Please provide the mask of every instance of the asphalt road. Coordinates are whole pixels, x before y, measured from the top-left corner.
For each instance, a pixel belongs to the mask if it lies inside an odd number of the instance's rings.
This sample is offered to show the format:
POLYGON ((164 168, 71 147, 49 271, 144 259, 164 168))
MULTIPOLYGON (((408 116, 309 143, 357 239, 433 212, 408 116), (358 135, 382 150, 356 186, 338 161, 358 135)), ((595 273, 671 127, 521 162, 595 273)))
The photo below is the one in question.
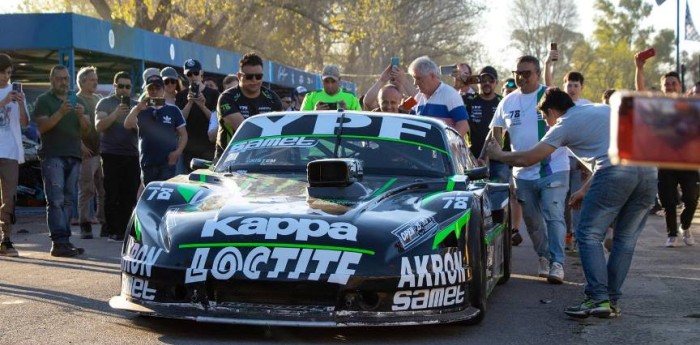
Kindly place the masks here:
MULTIPOLYGON (((583 277, 577 255, 567 255, 565 285, 550 285, 536 276, 536 258, 528 235, 520 246, 514 248, 514 275, 506 285, 499 286, 489 300, 486 318, 480 325, 471 327, 455 325, 385 328, 348 328, 336 329, 238 326, 209 324, 143 317, 111 309, 106 301, 119 292, 119 245, 101 239, 81 240, 74 236, 72 242, 87 249, 87 253, 79 258, 54 258, 47 254, 50 246, 43 212, 35 210, 18 215, 17 235, 13 238, 22 258, 0 258, 0 344, 219 344, 224 343, 263 344, 275 342, 327 344, 353 343, 380 344, 540 344, 700 344, 700 246, 669 249, 664 247, 665 234, 663 217, 651 216, 638 244, 631 270, 623 290, 623 316, 617 319, 590 318, 582 321, 567 318, 562 312, 565 307, 581 300, 583 277)), ((696 236, 700 237, 700 218, 696 217, 696 236)))

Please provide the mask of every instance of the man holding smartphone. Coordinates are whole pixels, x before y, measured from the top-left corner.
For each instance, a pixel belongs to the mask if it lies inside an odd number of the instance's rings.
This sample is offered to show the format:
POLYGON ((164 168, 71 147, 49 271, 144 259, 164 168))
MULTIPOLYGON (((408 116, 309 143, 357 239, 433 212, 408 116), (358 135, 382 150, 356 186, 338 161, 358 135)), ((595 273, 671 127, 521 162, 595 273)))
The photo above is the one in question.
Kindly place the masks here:
POLYGON ((176 164, 183 152, 188 140, 185 120, 181 112, 176 106, 165 103, 164 94, 164 84, 160 75, 152 75, 146 79, 147 96, 143 97, 127 116, 124 122, 124 127, 128 129, 138 129, 140 165, 142 182, 145 187, 152 181, 164 181, 176 176, 176 164))
POLYGON ((130 98, 133 86, 130 74, 123 71, 115 74, 113 80, 114 94, 99 101, 96 108, 95 127, 100 136, 100 153, 104 177, 105 201, 105 217, 107 226, 103 226, 99 237, 108 237, 109 242, 121 242, 123 238, 132 211, 136 203, 137 190, 140 184, 140 170, 138 158, 138 139, 136 130, 124 128, 124 121, 132 107, 136 106, 136 102, 130 98))
POLYGON ((301 107, 301 110, 333 110, 337 109, 352 110, 362 110, 359 100, 351 93, 343 90, 340 86, 341 77, 338 65, 325 65, 322 73, 323 89, 314 91, 307 94, 301 107))
POLYGON ((19 255, 11 240, 12 230, 12 218, 15 206, 14 201, 18 183, 19 164, 24 163, 24 150, 22 142, 21 127, 27 126, 28 118, 25 97, 21 89, 21 83, 10 83, 13 67, 11 58, 5 54, 0 54, 0 198, 0 256, 18 257, 19 255))
POLYGON ((51 255, 59 257, 70 257, 84 254, 84 249, 75 247, 70 241, 71 232, 70 221, 75 193, 78 189, 78 181, 80 165, 82 159, 81 144, 81 134, 88 133, 90 122, 84 113, 85 105, 83 99, 77 98, 74 105, 70 96, 70 77, 67 66, 57 65, 50 70, 51 89, 38 97, 31 119, 36 122, 42 138, 42 143, 39 153, 47 203, 47 222, 52 242, 51 255))

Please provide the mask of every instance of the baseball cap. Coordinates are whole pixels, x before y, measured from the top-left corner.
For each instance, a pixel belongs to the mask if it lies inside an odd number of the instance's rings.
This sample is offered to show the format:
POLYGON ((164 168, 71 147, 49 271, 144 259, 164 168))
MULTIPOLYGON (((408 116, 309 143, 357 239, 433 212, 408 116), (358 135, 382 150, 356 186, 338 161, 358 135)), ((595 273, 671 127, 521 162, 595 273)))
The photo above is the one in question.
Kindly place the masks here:
POLYGON ((194 59, 189 59, 184 62, 183 69, 185 74, 189 71, 201 71, 202 67, 200 62, 194 59))
POLYGON ((164 85, 163 80, 160 75, 155 74, 157 75, 152 75, 147 78, 145 83, 146 87, 153 84, 159 85, 161 87, 165 86, 164 85))
POLYGON ((149 77, 154 75, 158 75, 160 74, 160 70, 158 68, 154 68, 153 67, 145 69, 142 75, 144 82, 142 86, 142 89, 145 89, 147 84, 146 81, 148 78, 149 77))
POLYGON ((179 79, 179 78, 178 74, 174 68, 170 67, 164 67, 160 72, 160 76, 161 76, 163 80, 168 79, 179 79))
POLYGON ((306 88, 303 86, 299 86, 297 87, 296 88, 296 93, 299 95, 303 95, 307 93, 308 92, 306 88))
POLYGON ((498 80, 498 76, 497 72, 495 68, 491 66, 485 66, 480 70, 479 75, 480 76, 485 74, 490 75, 493 79, 498 80))
POLYGON ((328 78, 335 79, 333 80, 338 81, 340 78, 340 74, 339 67, 336 65, 327 65, 323 67, 322 76, 322 80, 324 80, 328 78))

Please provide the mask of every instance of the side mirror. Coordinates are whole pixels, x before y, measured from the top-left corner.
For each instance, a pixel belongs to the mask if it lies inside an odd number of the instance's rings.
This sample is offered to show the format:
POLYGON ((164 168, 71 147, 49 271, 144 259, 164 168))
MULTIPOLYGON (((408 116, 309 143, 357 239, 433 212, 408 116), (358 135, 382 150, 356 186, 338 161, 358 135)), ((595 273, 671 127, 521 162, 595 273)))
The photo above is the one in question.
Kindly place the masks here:
POLYGON ((465 171, 465 175, 472 181, 484 179, 488 179, 489 177, 489 171, 488 166, 485 166, 481 167, 477 167, 473 169, 468 169, 465 171))
POLYGON ((203 159, 193 158, 190 163, 190 167, 192 170, 205 169, 209 169, 212 165, 212 161, 205 160, 203 159))

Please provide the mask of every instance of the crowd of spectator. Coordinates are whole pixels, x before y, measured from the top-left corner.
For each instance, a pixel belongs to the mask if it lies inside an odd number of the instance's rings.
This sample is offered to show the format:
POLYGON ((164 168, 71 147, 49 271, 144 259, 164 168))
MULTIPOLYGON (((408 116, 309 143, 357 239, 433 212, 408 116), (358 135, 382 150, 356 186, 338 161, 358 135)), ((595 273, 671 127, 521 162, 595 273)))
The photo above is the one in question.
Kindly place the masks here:
MULTIPOLYGON (((536 254, 537 275, 552 284, 564 283, 565 250, 579 250, 586 279, 586 300, 565 310, 572 317, 620 315, 619 298, 638 236, 655 201, 658 180, 658 198, 665 214, 667 232, 666 247, 677 247, 680 235, 687 246, 695 245, 691 225, 698 198, 698 171, 647 168, 614 166, 608 158, 610 107, 583 99, 584 75, 573 70, 565 74, 562 91, 554 86, 552 76, 558 51, 550 51, 543 67, 535 56, 520 56, 515 62, 511 77, 501 81, 495 68, 484 65, 475 75, 469 63, 456 63, 447 76, 428 56, 416 58, 405 69, 392 62, 361 98, 339 87, 343 76, 338 65, 325 65, 321 74, 322 89, 309 91, 301 85, 281 97, 263 84, 263 60, 255 53, 245 54, 240 60, 238 73, 225 76, 221 94, 215 80, 205 76, 201 62, 187 58, 180 72, 172 67, 145 69, 141 80, 132 80, 130 73, 118 72, 113 77, 113 92, 103 99, 97 95, 98 70, 86 65, 76 73, 77 94, 70 87, 72 77, 64 65, 54 65, 49 75, 50 89, 36 99, 33 113, 28 113, 24 93, 11 87, 12 57, 0 53, 0 108, 1 256, 19 256, 10 238, 19 164, 24 163, 20 130, 31 121, 37 124, 42 144, 39 153, 45 190, 52 256, 69 257, 83 254, 85 250, 70 243, 73 202, 77 195, 80 238, 93 239, 92 213, 101 226, 99 236, 120 244, 140 191, 152 181, 161 181, 189 172, 192 158, 219 159, 241 123, 249 117, 266 112, 281 111, 346 110, 412 114, 436 118, 455 128, 466 140, 478 165, 488 165, 492 181, 512 184, 512 244, 517 246, 524 240, 518 229, 522 218, 536 254), (134 99, 133 86, 142 83, 145 92, 134 99), (685 205, 678 224, 676 208, 680 200, 685 205), (440 77, 452 77, 452 86, 442 81, 440 77), (610 253, 607 264, 601 242, 610 253), (610 189, 621 190, 613 195, 605 194, 610 189)), ((663 92, 669 95, 682 93, 679 75, 672 71, 661 78, 663 92)), ((644 90, 643 59, 636 55, 636 90, 644 90)), ((614 89, 600 96, 606 104, 614 89)))

